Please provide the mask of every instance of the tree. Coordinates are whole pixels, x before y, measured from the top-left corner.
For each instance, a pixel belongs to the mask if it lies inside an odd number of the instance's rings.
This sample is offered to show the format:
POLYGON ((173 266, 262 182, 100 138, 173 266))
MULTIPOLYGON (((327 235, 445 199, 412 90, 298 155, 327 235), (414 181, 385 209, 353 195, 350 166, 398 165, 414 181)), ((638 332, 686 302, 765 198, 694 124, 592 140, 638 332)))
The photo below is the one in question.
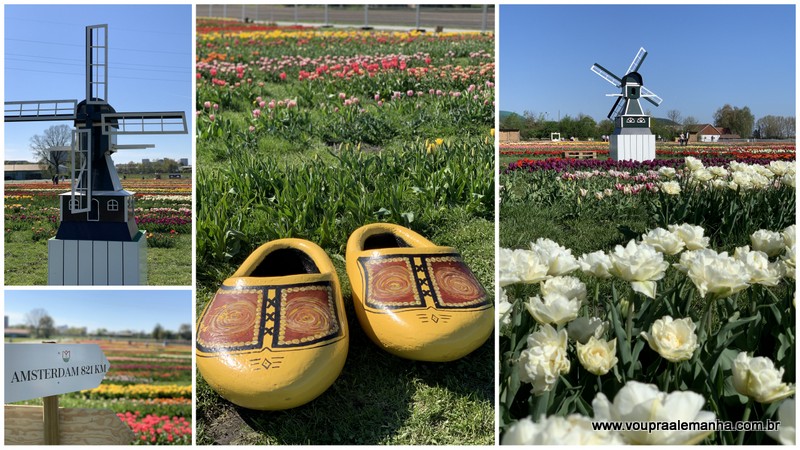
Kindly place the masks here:
POLYGON ((190 324, 181 324, 179 328, 178 333, 181 339, 186 340, 191 340, 192 336, 192 329, 190 324))
POLYGON ((152 338, 156 340, 160 340, 164 338, 165 332, 164 334, 164 329, 161 325, 157 323, 154 328, 152 332, 152 338))
POLYGON ((48 339, 53 335, 55 331, 55 327, 54 320, 48 315, 44 315, 40 320, 38 326, 37 336, 41 338, 48 339))
POLYGON ((691 116, 687 116, 683 121, 682 123, 685 129, 691 126, 696 125, 699 123, 697 119, 695 117, 691 116))
POLYGON ((673 122, 680 125, 682 122, 682 116, 680 112, 680 111, 673 109, 668 111, 667 112, 667 119, 668 119, 673 122))
POLYGON ((736 107, 726 104, 714 113, 714 126, 730 129, 732 133, 737 134, 743 138, 748 138, 752 136, 755 120, 753 115, 747 106, 742 108, 736 107))
POLYGON ((72 138, 72 131, 70 127, 66 125, 55 125, 46 129, 42 135, 35 135, 30 138, 30 147, 37 161, 41 164, 47 166, 48 173, 52 175, 59 173, 59 167, 66 165, 69 158, 69 151, 50 151, 51 148, 69 146, 72 138))
POLYGON ((790 116, 789 117, 768 115, 761 118, 756 122, 754 134, 763 139, 784 139, 794 136, 795 118, 790 116))

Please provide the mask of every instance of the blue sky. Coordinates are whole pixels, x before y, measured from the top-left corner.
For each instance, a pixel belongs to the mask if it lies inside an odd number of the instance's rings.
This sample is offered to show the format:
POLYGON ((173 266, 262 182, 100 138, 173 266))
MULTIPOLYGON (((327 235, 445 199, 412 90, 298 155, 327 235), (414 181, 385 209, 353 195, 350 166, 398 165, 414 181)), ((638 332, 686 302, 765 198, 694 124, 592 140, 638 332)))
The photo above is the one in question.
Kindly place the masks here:
POLYGON ((666 117, 667 111, 674 109, 701 122, 711 122, 715 111, 726 103, 740 107, 748 106, 757 119, 766 115, 795 116, 795 5, 656 5, 650 6, 610 5, 501 5, 499 17, 499 108, 505 111, 547 113, 547 119, 586 114, 598 121, 606 117, 615 99, 604 94, 619 92, 589 69, 596 62, 621 77, 641 46, 649 52, 640 70, 645 86, 665 100, 658 108, 643 102, 655 117, 666 117))
MULTIPOLYGON (((192 120, 192 34, 191 5, 6 5, 4 9, 4 40, 5 44, 4 67, 4 93, 6 101, 75 99, 81 102, 85 97, 85 25, 108 24, 109 102, 118 112, 185 111, 190 134, 184 135, 164 135, 120 136, 118 142, 122 144, 155 144, 156 148, 143 150, 121 150, 114 155, 114 162, 119 163, 167 157, 172 159, 189 158, 191 164, 192 120)), ((30 136, 41 133, 51 125, 72 124, 64 121, 5 124, 5 160, 29 160, 33 158, 29 145, 30 136)))
POLYGON ((157 323, 170 330, 177 331, 181 324, 192 324, 193 298, 190 290, 10 290, 5 290, 4 314, 9 317, 9 325, 24 324, 26 315, 34 309, 42 308, 53 318, 56 326, 87 327, 90 332, 100 328, 105 328, 110 331, 119 331, 126 330, 151 332, 157 323))

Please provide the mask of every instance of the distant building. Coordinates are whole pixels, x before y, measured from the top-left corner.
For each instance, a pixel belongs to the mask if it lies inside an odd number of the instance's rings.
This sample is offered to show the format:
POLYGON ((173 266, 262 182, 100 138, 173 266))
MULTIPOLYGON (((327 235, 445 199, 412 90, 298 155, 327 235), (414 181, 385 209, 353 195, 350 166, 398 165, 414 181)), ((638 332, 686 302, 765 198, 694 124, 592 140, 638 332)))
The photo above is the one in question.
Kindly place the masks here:
POLYGON ((699 124, 697 125, 691 125, 687 127, 688 139, 689 142, 718 142, 723 134, 721 130, 710 124, 699 124))
POLYGON ((189 159, 187 158, 180 158, 179 160, 179 164, 182 166, 189 166, 189 159))
POLYGON ((149 164, 151 162, 150 159, 142 159, 142 164, 149 164))
POLYGON ((513 143, 520 142, 521 138, 520 137, 520 129, 506 129, 500 128, 499 141, 501 144, 506 143, 513 143))
POLYGON ((33 180, 48 179, 47 166, 25 161, 6 161, 4 165, 4 180, 33 180))
POLYGON ((4 328, 4 334, 5 338, 26 338, 31 336, 30 330, 23 328, 4 328))

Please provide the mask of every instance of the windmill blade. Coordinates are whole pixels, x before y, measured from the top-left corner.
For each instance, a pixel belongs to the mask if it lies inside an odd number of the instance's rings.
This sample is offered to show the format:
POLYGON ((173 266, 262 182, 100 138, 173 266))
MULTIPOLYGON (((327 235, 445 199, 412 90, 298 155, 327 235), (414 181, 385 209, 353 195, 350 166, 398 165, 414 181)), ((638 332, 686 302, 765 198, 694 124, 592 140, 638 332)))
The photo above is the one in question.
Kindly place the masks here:
POLYGON ((663 100, 657 95, 645 87, 641 85, 641 97, 648 101, 658 107, 663 100))
POLYGON ((177 112, 135 112, 109 113, 101 115, 101 125, 102 133, 108 135, 130 135, 153 134, 188 134, 187 124, 184 112, 179 111, 177 112))
POLYGON ((11 101, 5 102, 4 111, 4 121, 9 122, 43 121, 62 120, 76 120, 76 112, 77 100, 71 99, 69 100, 51 100, 29 101, 11 101))
POLYGON ((626 74, 633 72, 637 72, 645 58, 647 56, 647 52, 644 48, 640 48, 637 54, 634 58, 629 67, 626 74))
POLYGON ((591 71, 595 73, 616 87, 621 89, 621 79, 600 65, 596 63, 591 67, 591 71))
POLYGON ((86 26, 86 100, 87 104, 106 104, 108 100, 108 24, 86 26))
POLYGON ((618 97, 616 101, 612 107, 607 117, 607 118, 612 119, 615 117, 619 114, 619 110, 622 108, 622 104, 620 104, 623 98, 621 95, 620 97, 618 97))

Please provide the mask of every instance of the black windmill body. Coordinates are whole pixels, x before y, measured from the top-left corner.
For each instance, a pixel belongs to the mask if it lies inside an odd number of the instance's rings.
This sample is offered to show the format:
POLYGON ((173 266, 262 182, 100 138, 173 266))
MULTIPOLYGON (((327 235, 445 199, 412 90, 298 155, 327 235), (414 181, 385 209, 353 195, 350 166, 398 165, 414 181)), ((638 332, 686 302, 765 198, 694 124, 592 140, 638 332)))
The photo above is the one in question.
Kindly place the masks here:
POLYGON ((641 98, 657 106, 662 102, 661 98, 644 86, 642 75, 638 72, 648 52, 643 48, 640 49, 623 77, 619 77, 600 65, 595 63, 591 68, 592 71, 622 91, 617 94, 607 94, 607 96, 614 96, 618 97, 607 117, 615 122, 615 134, 650 134, 650 117, 644 111, 640 103, 641 98))
POLYGON ((108 25, 86 26, 86 99, 80 102, 76 100, 54 100, 5 102, 5 122, 50 121, 62 120, 73 121, 74 127, 70 149, 72 190, 60 195, 61 222, 55 238, 66 240, 133 241, 139 232, 134 215, 134 193, 123 189, 110 155, 121 149, 137 149, 154 147, 150 145, 117 145, 117 135, 166 134, 187 134, 187 127, 184 112, 117 112, 108 102, 108 25))

